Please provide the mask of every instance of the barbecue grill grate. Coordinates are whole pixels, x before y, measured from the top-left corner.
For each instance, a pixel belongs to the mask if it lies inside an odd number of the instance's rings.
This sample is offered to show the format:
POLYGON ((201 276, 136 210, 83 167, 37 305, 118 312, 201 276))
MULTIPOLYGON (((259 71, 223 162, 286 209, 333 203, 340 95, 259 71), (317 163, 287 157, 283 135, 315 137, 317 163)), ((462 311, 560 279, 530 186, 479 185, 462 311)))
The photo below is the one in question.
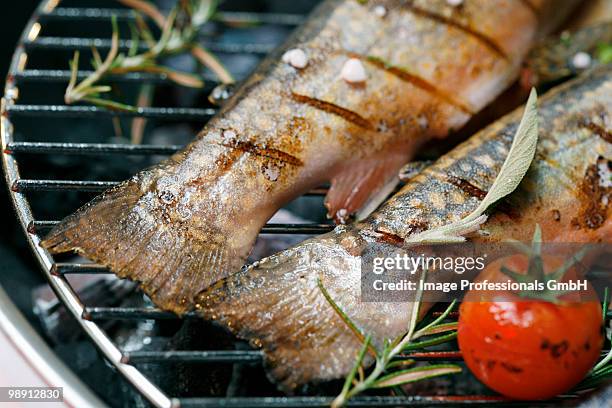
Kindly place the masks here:
MULTIPOLYGON (((39 261, 50 284, 63 304, 77 319, 81 327, 109 362, 153 405, 159 407, 219 406, 234 407, 267 407, 328 406, 332 397, 208 398, 175 398, 165 393, 136 367, 141 363, 193 362, 202 363, 257 363, 261 361, 261 352, 252 350, 218 351, 149 351, 127 352, 120 350, 98 323, 111 320, 177 319, 174 315, 154 308, 100 307, 84 304, 66 278, 69 274, 104 274, 109 272, 99 265, 58 262, 39 245, 41 235, 58 221, 34 219, 28 194, 44 191, 51 192, 69 191, 86 192, 100 192, 115 185, 115 182, 87 180, 52 180, 21 178, 17 158, 23 154, 88 156, 93 155, 139 156, 152 155, 169 155, 181 149, 179 145, 133 145, 106 143, 27 142, 14 140, 14 120, 26 116, 42 121, 54 118, 87 118, 93 121, 105 117, 129 116, 177 121, 205 121, 215 113, 214 109, 159 107, 140 108, 137 112, 124 113, 91 106, 48 105, 19 103, 19 87, 23 84, 34 83, 39 84, 66 83, 70 76, 70 71, 32 68, 27 65, 29 54, 42 50, 49 51, 87 49, 93 45, 100 49, 108 48, 109 40, 95 38, 42 37, 37 35, 45 24, 58 21, 68 24, 75 22, 109 22, 113 14, 121 21, 133 19, 135 14, 125 9, 58 7, 59 0, 44 0, 27 25, 13 57, 2 103, 1 129, 4 164, 8 183, 17 213, 33 252, 39 261)), ((355 406, 384 406, 471 403, 487 404, 499 398, 473 395, 451 396, 432 395, 407 397, 358 397, 351 404, 355 406)), ((236 12, 222 12, 216 17, 219 22, 260 23, 293 26, 303 21, 303 15, 236 12)), ((261 233, 270 234, 318 234, 330 231, 332 227, 326 224, 267 224, 261 233)), ((214 52, 234 54, 265 54, 273 48, 268 44, 204 42, 214 52)), ((112 82, 170 84, 164 75, 132 73, 109 79, 112 82)), ((425 352, 412 354, 411 358, 422 360, 461 360, 459 352, 425 352)), ((324 195, 325 188, 310 191, 310 195, 324 195)), ((78 71, 79 79, 86 76, 92 71, 78 71)), ((215 81, 211 74, 204 74, 206 81, 215 81)), ((122 41, 121 47, 129 47, 131 41, 122 41)), ((195 314, 188 314, 185 318, 194 318, 195 314)))

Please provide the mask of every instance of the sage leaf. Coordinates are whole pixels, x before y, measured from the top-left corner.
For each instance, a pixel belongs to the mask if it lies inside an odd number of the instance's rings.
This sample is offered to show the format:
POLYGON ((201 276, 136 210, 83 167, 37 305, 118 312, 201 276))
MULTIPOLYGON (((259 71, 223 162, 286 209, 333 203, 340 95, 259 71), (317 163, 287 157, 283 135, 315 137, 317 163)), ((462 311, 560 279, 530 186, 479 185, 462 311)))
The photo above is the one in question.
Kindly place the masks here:
POLYGON ((513 192, 518 186, 527 172, 535 156, 538 136, 537 93, 533 88, 526 104, 524 113, 516 133, 507 157, 489 191, 476 209, 467 216, 458 221, 425 231, 407 238, 404 242, 408 244, 435 243, 456 243, 465 241, 464 235, 478 230, 488 217, 484 213, 491 205, 513 192))
POLYGON ((488 193, 475 211, 463 219, 467 221, 473 220, 480 216, 494 203, 513 192, 518 186, 524 177, 535 156, 538 136, 537 93, 533 88, 526 104, 524 113, 518 128, 508 155, 497 177, 488 193))

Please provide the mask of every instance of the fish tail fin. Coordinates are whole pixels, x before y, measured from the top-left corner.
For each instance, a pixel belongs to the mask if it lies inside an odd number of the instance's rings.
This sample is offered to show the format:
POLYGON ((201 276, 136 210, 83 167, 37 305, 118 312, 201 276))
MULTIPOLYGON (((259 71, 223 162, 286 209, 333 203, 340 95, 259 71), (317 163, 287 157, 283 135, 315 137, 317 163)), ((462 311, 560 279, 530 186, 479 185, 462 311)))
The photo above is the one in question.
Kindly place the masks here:
POLYGON ((381 204, 391 193, 399 182, 399 169, 409 160, 409 155, 405 152, 386 152, 365 160, 359 160, 349 165, 332 179, 331 185, 325 200, 325 204, 328 210, 328 217, 333 218, 338 224, 344 224, 349 218, 354 217, 360 220, 365 218, 381 204))
POLYGON ((160 308, 181 314, 192 309, 194 295, 216 281, 241 267, 249 251, 248 247, 232 248, 232 231, 210 231, 194 222, 176 222, 172 207, 165 207, 155 194, 146 191, 135 177, 102 194, 68 217, 50 231, 41 244, 52 253, 74 251, 94 261, 107 267, 119 277, 139 282, 142 289, 160 308))
POLYGON ((318 286, 325 285, 343 308, 352 305, 359 299, 357 286, 339 290, 335 287, 338 282, 345 282, 347 273, 353 275, 352 283, 357 284, 361 281, 356 278, 358 271, 352 257, 346 257, 346 249, 339 245, 338 241, 345 237, 356 238, 353 234, 341 234, 331 233, 309 240, 264 259, 212 285, 196 297, 196 308, 202 318, 214 320, 241 338, 248 340, 256 347, 262 347, 264 354, 264 367, 269 378, 285 392, 290 393, 303 384, 339 378, 347 374, 360 347, 361 341, 334 310, 318 286), (342 271, 343 277, 331 276, 331 271, 342 271))

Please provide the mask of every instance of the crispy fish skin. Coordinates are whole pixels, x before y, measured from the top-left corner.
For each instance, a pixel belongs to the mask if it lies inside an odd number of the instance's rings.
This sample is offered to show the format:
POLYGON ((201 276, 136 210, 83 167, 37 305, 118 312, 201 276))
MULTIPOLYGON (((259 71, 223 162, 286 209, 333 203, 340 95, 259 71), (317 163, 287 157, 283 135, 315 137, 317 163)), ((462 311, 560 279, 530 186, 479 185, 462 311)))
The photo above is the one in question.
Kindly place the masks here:
MULTIPOLYGON (((363 333, 373 334, 374 344, 380 346, 384 338, 394 338, 406 331, 410 317, 411 303, 370 303, 361 301, 361 258, 371 251, 381 258, 388 255, 411 234, 461 219, 475 209, 491 186, 506 157, 522 115, 519 109, 488 127, 440 159, 413 179, 369 218, 353 226, 340 226, 334 231, 279 253, 219 282, 200 294, 197 299, 197 308, 204 318, 217 320, 239 336, 263 347, 268 376, 288 393, 301 384, 344 377, 349 371, 360 346, 360 341, 328 303, 318 286, 319 279, 333 298, 363 333)), ((494 243, 514 238, 528 241, 536 222, 542 226, 544 240, 560 239, 564 242, 612 242, 612 188, 610 180, 612 161, 612 141, 609 137, 612 126, 612 69, 592 73, 547 94, 540 102, 540 139, 535 159, 520 187, 495 212, 484 226, 489 235, 473 240, 494 243)))
POLYGON ((521 77, 523 83, 527 89, 533 86, 545 86, 576 75, 587 68, 591 68, 599 62, 594 57, 589 67, 574 67, 573 58, 578 52, 585 52, 591 55, 596 55, 597 48, 602 44, 612 43, 612 20, 598 24, 581 28, 570 34, 566 32, 557 37, 551 38, 531 50, 526 59, 521 77))
POLYGON ((327 0, 280 52, 268 59, 186 149, 161 164, 144 171, 89 203, 50 232, 42 244, 53 254, 72 250, 108 267, 120 277, 134 279, 160 308, 182 313, 192 308, 194 295, 212 283, 241 268, 261 227, 280 206, 328 179, 333 183, 326 201, 331 215, 352 213, 395 181, 399 167, 410 159, 416 149, 428 139, 445 136, 449 130, 461 126, 516 78, 521 61, 538 34, 538 22, 557 18, 571 8, 575 0, 565 1, 551 13, 545 13, 552 1, 474 0, 455 10, 443 0, 381 1, 327 0), (362 84, 350 84, 339 77, 347 59, 358 58, 365 67, 369 78, 362 84), (281 53, 299 47, 308 57, 308 65, 302 70, 280 61, 281 53), (384 6, 387 12, 383 18, 373 11, 376 6, 384 6))

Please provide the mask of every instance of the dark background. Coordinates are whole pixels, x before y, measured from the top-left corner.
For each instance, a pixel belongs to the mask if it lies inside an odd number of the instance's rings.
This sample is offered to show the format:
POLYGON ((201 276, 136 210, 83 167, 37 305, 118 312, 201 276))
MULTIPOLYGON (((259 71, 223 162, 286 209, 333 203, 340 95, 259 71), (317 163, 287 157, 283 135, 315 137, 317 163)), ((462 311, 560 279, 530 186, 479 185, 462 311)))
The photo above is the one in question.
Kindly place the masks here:
MULTIPOLYGON (((20 228, 15 215, 13 207, 8 197, 6 183, 2 181, 0 189, 0 209, 2 216, 0 239, 0 284, 30 320, 34 321, 31 311, 31 294, 28 287, 38 281, 43 282, 43 278, 33 257, 28 251, 26 239, 20 228), (18 279, 6 279, 10 276, 18 279)), ((2 83, 2 95, 4 95, 4 82, 14 50, 22 31, 38 3, 36 0, 21 0, 4 4, 3 11, 2 24, 0 24, 0 37, 1 41, 0 54, 0 76, 2 83)))
POLYGON ((3 84, 5 78, 12 54, 19 37, 27 21, 34 10, 38 2, 34 0, 20 0, 3 5, 3 13, 2 24, 0 24, 0 36, 2 43, 0 50, 0 74, 3 84))

